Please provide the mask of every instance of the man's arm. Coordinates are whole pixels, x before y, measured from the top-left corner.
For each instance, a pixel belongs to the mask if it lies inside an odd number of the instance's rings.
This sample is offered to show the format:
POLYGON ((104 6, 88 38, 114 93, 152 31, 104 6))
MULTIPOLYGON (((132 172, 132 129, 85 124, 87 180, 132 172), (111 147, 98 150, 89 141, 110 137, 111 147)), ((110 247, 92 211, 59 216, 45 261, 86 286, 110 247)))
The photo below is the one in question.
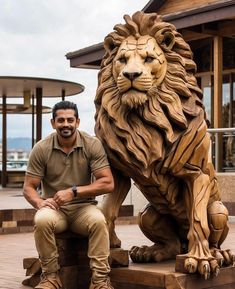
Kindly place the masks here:
POLYGON ((58 209, 58 205, 57 204, 53 199, 54 198, 49 198, 45 200, 41 199, 37 191, 38 186, 39 187, 41 179, 37 177, 33 177, 28 175, 26 175, 24 184, 23 191, 24 196, 26 199, 34 208, 39 209, 43 207, 46 207, 57 210, 58 209))
MULTIPOLYGON (((86 198, 95 197, 99 195, 110 193, 113 191, 114 187, 114 182, 113 178, 112 173, 109 167, 104 168, 100 169, 97 170, 93 173, 95 177, 95 181, 88 185, 82 186, 78 186, 77 189, 78 192, 77 197, 80 198, 86 198)), ((59 206, 62 205, 67 202, 72 200, 74 198, 72 190, 72 188, 67 188, 69 189, 59 191, 54 195, 54 199, 59 206)))

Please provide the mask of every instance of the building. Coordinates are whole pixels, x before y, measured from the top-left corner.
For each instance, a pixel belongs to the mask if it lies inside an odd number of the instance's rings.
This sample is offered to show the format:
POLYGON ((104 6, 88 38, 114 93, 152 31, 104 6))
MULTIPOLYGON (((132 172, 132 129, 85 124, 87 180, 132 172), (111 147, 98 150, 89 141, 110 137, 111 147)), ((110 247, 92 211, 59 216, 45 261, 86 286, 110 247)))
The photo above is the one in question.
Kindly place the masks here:
MULTIPOLYGON (((175 25, 178 30, 189 44, 194 54, 194 59, 198 68, 197 75, 198 83, 204 94, 204 103, 209 121, 213 132, 216 137, 216 149, 213 145, 212 150, 217 171, 235 171, 235 67, 235 0, 199 0, 195 1, 167 0, 150 0, 142 10, 147 13, 156 12, 162 15, 164 20, 175 25), (223 138, 221 133, 215 133, 218 128, 223 128, 223 138)), ((70 52, 65 56, 69 59, 71 67, 82 68, 99 69, 102 58, 104 54, 103 44, 99 43, 73 52, 70 52)))

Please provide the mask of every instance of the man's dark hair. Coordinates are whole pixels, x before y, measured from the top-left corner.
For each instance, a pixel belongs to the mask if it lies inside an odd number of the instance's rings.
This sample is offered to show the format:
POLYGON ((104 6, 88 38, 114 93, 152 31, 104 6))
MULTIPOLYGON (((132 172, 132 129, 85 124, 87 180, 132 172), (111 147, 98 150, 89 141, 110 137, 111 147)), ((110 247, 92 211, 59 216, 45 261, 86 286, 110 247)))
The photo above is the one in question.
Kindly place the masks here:
POLYGON ((72 109, 74 110, 76 119, 78 119, 79 116, 77 106, 75 103, 68 101, 61 101, 57 103, 56 103, 52 109, 52 117, 54 121, 55 119, 57 110, 62 109, 72 109))

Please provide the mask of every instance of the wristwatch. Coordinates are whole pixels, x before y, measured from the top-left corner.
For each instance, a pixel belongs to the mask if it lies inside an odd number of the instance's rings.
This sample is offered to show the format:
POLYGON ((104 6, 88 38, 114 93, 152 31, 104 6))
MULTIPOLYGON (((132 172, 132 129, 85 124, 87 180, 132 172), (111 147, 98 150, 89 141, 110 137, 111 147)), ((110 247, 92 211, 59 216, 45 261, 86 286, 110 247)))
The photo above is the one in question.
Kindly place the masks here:
POLYGON ((72 187, 72 193, 73 191, 74 198, 76 198, 78 193, 77 188, 76 184, 75 186, 74 184, 72 187))

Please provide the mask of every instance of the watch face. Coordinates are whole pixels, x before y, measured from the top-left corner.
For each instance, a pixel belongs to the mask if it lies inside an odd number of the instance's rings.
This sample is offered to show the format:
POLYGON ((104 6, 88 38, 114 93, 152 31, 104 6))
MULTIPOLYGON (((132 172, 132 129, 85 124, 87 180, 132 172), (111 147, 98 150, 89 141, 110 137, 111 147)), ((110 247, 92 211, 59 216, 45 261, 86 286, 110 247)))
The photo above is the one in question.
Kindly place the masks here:
POLYGON ((75 198, 77 195, 77 187, 75 186, 72 187, 72 191, 74 195, 75 198))

